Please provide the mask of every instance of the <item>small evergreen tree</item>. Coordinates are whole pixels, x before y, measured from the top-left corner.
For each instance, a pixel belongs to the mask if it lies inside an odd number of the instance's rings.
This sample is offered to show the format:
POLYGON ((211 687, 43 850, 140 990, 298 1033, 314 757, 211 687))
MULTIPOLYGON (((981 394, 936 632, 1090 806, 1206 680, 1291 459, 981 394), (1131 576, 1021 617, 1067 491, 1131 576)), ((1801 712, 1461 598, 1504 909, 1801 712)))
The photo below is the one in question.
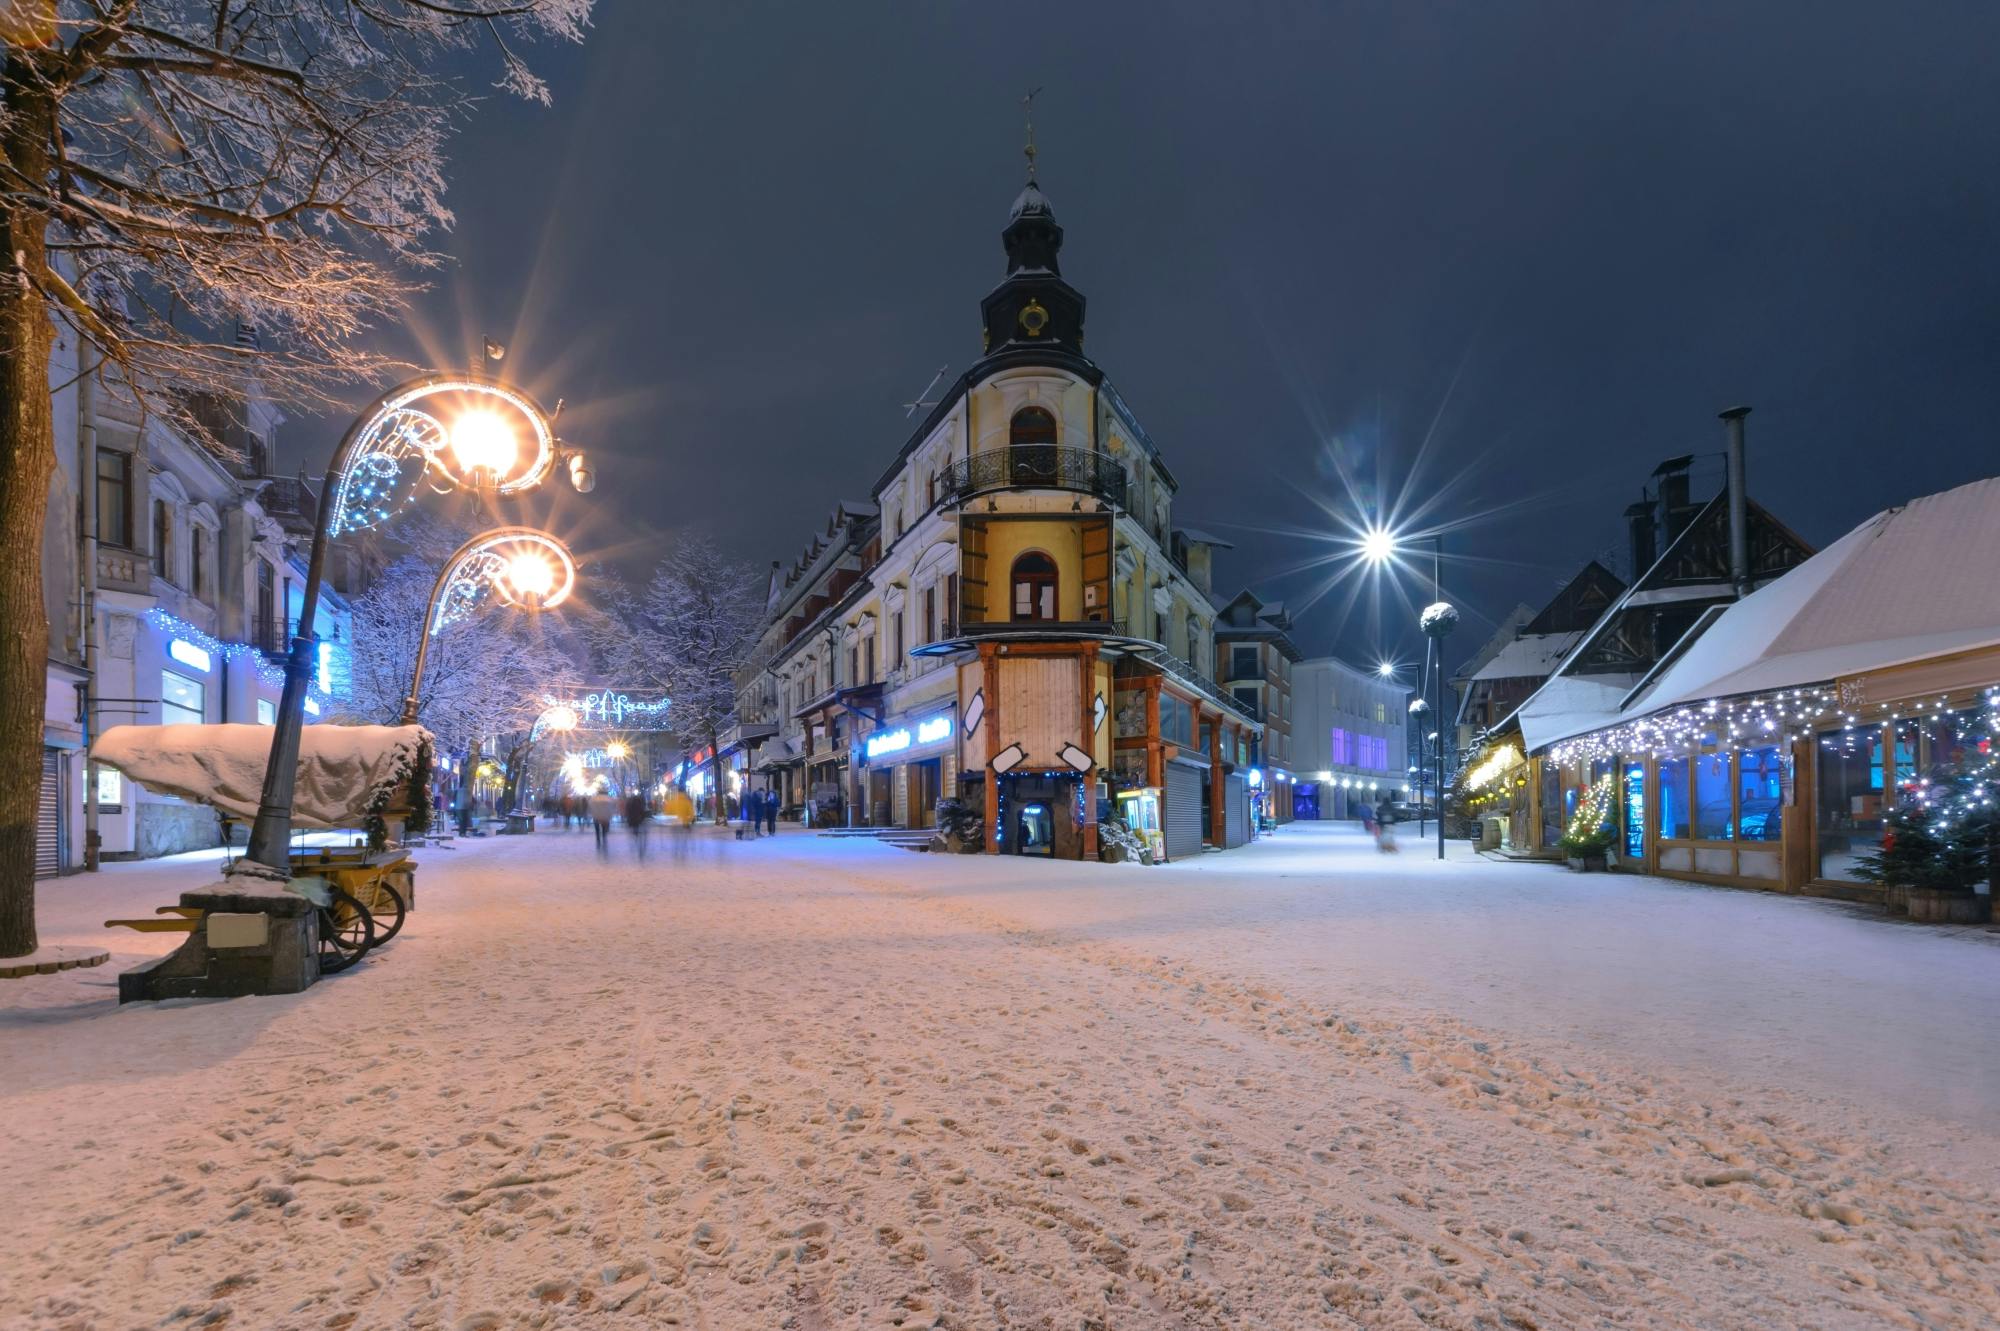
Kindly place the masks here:
POLYGON ((1859 858, 1855 869, 1864 879, 1885 885, 1967 892, 1990 875, 2000 821, 1995 818, 1990 773, 1956 773, 1923 786, 1914 797, 1897 808, 1885 819, 1885 834, 1878 852, 1859 858))

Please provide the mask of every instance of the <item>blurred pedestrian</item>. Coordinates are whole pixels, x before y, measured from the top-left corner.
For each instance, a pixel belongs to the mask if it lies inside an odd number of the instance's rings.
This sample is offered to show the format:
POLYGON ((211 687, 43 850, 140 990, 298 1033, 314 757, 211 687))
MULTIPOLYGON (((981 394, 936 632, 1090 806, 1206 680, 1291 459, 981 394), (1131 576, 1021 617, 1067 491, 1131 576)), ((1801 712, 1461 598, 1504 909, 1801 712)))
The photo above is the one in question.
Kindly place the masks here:
POLYGON ((762 806, 765 819, 767 833, 772 836, 776 836, 778 814, 780 799, 777 792, 768 789, 763 792, 763 801, 762 806))
POLYGON ((617 807, 607 788, 600 787, 588 800, 588 812, 595 829, 595 846, 599 858, 608 858, 608 835, 617 807))
POLYGON ((626 795, 624 806, 624 816, 632 838, 638 861, 644 862, 647 854, 648 830, 651 814, 645 795, 636 787, 626 795))
POLYGON ((665 800, 664 811, 671 821, 669 833, 672 839, 674 857, 677 861, 685 859, 695 817, 695 805, 685 790, 677 785, 665 800))
POLYGON ((1393 828, 1397 816, 1392 801, 1385 797, 1372 812, 1375 825, 1375 836, 1378 850, 1384 853, 1395 853, 1398 849, 1393 828))

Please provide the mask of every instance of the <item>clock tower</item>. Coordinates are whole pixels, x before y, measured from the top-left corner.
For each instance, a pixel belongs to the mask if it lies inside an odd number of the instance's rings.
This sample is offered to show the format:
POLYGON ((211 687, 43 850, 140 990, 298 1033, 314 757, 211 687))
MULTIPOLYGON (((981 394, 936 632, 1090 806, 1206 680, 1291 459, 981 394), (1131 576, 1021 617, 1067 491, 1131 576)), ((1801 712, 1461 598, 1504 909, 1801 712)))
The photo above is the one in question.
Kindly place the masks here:
POLYGON ((984 350, 988 356, 1006 351, 1048 349, 1081 355, 1083 343, 1085 297, 1061 278, 1059 261, 1064 229, 1056 222, 1051 204, 1032 177, 1032 166, 1030 178, 1016 199, 1002 236, 1007 258, 1007 276, 983 299, 984 350))

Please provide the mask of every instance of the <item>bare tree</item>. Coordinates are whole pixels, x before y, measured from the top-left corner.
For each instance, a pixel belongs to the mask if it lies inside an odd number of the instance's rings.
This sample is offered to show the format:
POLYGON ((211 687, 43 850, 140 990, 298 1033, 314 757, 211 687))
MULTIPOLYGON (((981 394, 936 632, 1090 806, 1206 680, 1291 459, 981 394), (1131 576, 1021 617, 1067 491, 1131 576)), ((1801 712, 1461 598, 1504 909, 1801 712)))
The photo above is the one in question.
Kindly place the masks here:
MULTIPOLYGON (((736 694, 733 676, 750 649, 762 608, 751 567, 727 559, 706 533, 683 534, 657 568, 646 593, 640 641, 650 677, 669 695, 672 727, 683 739, 706 744, 712 756, 718 753, 721 732, 733 722, 736 694)), ((718 821, 725 817, 718 779, 715 809, 718 821)))
POLYGON ((0 857, 0 957, 34 951, 32 862, 47 635, 39 546, 53 467, 50 355, 58 327, 87 343, 152 410, 175 416, 197 438, 206 433, 185 406, 188 391, 237 392, 252 373, 278 398, 329 404, 341 384, 378 373, 386 363, 351 341, 406 298, 415 272, 435 263, 425 237, 446 224, 444 150, 454 118, 472 107, 477 90, 440 72, 440 57, 459 60, 480 46, 498 54, 501 88, 536 101, 548 96, 516 51, 532 39, 581 39, 593 0, 11 0, 0 7, 0 382, 0 624, 0 857), (255 340, 225 335, 234 324, 256 329, 255 340))

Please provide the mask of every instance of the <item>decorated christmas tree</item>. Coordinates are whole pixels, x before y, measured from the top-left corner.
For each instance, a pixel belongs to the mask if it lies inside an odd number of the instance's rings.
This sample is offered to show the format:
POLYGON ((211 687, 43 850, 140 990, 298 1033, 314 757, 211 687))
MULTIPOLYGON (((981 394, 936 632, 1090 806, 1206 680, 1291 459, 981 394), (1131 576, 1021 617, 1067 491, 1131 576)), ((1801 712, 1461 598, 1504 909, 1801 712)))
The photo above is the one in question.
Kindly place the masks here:
POLYGON ((1992 772, 1982 770, 1970 773, 1957 773, 1919 785, 1887 818, 1880 850, 1859 860, 1855 870, 1867 880, 1887 885, 1953 891, 1969 891, 1989 878, 1994 863, 1996 831, 2000 831, 1993 802, 1992 772))

